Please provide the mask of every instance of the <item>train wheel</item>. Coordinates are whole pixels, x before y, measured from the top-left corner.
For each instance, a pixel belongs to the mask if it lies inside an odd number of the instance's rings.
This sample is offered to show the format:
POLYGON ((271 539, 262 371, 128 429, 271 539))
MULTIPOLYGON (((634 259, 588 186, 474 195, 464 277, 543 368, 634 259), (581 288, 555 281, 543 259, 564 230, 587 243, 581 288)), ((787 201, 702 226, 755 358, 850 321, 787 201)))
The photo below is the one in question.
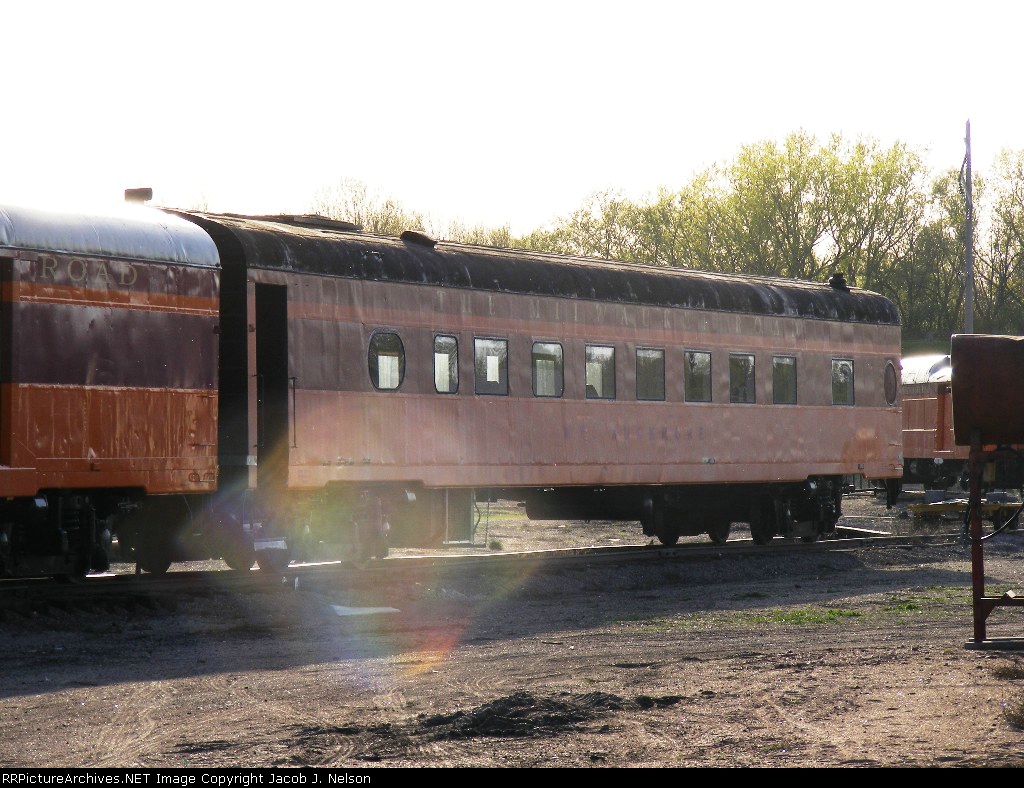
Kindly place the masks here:
POLYGON ((235 571, 246 572, 250 570, 256 562, 256 554, 251 535, 237 522, 228 521, 218 523, 212 536, 211 541, 216 551, 229 568, 235 571))
POLYGON ((712 543, 717 544, 724 544, 727 542, 731 528, 731 523, 727 521, 717 523, 709 527, 707 533, 712 543))
POLYGON ((664 546, 673 546, 677 544, 680 536, 677 530, 661 529, 656 535, 660 543, 664 546))
POLYGON ((254 550, 251 545, 247 545, 243 543, 238 543, 226 546, 222 553, 222 558, 229 568, 233 570, 242 572, 250 570, 256 561, 256 555, 254 550))
POLYGON ((363 565, 375 558, 385 559, 389 552, 389 546, 386 536, 381 534, 365 532, 359 535, 362 537, 356 543, 353 555, 353 561, 358 565, 363 565))
POLYGON ((12 544, 13 524, 6 523, 0 525, 0 577, 8 577, 14 575, 14 566, 12 544))
POLYGON ((750 523, 749 523, 752 540, 759 545, 765 545, 770 543, 776 534, 776 519, 774 501, 768 500, 755 502, 752 506, 750 523))
POLYGON ((378 495, 363 493, 352 522, 354 542, 352 557, 356 564, 361 565, 374 558, 387 558, 389 550, 388 538, 390 526, 386 517, 382 499, 378 495))
POLYGON ((80 555, 75 561, 74 568, 69 572, 56 574, 52 577, 57 583, 76 584, 84 581, 88 573, 88 567, 86 562, 80 555))
POLYGON ((290 553, 287 549, 267 549, 258 551, 256 561, 260 570, 266 572, 282 572, 286 570, 291 560, 290 553))
POLYGON ((168 556, 150 555, 143 551, 138 557, 138 566, 144 572, 156 575, 162 575, 167 572, 172 562, 168 556))
POLYGON ((141 571, 156 575, 161 575, 167 572, 172 562, 170 543, 168 538, 159 534, 151 533, 139 535, 136 551, 137 566, 141 571))
POLYGON ((98 544, 93 546, 90 556, 90 561, 92 570, 98 572, 107 572, 110 568, 110 557, 108 551, 102 545, 98 544))

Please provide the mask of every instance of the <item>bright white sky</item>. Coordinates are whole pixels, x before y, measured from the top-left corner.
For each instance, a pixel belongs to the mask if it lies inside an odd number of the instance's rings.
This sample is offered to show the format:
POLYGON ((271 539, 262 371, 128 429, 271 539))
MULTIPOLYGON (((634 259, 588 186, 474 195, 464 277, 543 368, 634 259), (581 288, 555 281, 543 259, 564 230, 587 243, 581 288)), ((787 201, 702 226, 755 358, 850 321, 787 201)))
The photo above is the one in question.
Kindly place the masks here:
POLYGON ((2 11, 3 53, 0 202, 45 202, 56 196, 120 200, 126 187, 151 186, 158 205, 241 213, 309 212, 316 192, 350 178, 438 222, 456 221, 527 232, 571 213, 593 192, 610 188, 634 199, 685 186, 699 170, 734 159, 742 146, 806 131, 825 141, 831 133, 909 144, 937 171, 961 168, 966 123, 970 120, 973 170, 982 177, 1001 149, 1024 150, 1024 105, 1020 93, 1024 4, 1011 0, 847 0, 703 0, 514 0, 323 0, 60 2, 15 0, 2 11))

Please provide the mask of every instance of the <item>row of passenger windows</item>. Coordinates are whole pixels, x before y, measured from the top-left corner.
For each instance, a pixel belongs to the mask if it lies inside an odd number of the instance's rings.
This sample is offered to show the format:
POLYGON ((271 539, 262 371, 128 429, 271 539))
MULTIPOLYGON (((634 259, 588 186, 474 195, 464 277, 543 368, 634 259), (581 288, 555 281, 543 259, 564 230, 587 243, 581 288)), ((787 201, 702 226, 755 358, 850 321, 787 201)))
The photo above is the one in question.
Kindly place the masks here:
MULTIPOLYGON (((508 339, 474 338, 474 385, 476 394, 508 395, 508 339)), ((405 374, 405 350, 400 336, 392 332, 377 332, 370 338, 368 358, 369 373, 373 385, 380 390, 395 390, 401 385, 405 374)), ((533 395, 537 397, 562 397, 564 393, 564 360, 562 344, 555 342, 534 342, 531 355, 533 395)), ((585 389, 587 399, 616 399, 616 347, 589 343, 585 348, 585 389)), ((635 396, 638 401, 665 401, 665 350, 657 348, 636 348, 635 396)), ((684 355, 684 400, 690 402, 712 402, 712 354, 708 351, 685 350, 684 355)), ((455 336, 437 335, 434 339, 434 388, 439 393, 457 393, 459 388, 458 341, 455 336)), ((755 403, 755 356, 747 353, 729 353, 730 403, 755 403)), ((797 404, 797 360, 795 356, 778 355, 772 357, 772 400, 774 404, 797 404)), ((832 403, 838 405, 854 405, 854 363, 852 359, 836 358, 832 360, 832 403)))

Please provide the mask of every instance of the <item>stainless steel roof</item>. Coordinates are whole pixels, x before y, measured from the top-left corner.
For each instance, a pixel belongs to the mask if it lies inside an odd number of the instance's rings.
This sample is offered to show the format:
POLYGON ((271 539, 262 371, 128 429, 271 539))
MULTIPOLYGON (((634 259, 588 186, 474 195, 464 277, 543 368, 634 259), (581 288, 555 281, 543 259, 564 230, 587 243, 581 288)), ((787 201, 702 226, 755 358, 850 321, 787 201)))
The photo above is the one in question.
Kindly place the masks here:
POLYGON ((219 266, 218 250, 211 238, 198 226, 175 215, 147 206, 126 203, 103 211, 55 210, 23 206, 0 206, 0 249, 36 250, 117 258, 160 261, 205 266, 219 266))
POLYGON ((902 383, 909 384, 935 382, 950 382, 952 372, 950 355, 936 354, 907 357, 901 360, 902 374, 902 383))

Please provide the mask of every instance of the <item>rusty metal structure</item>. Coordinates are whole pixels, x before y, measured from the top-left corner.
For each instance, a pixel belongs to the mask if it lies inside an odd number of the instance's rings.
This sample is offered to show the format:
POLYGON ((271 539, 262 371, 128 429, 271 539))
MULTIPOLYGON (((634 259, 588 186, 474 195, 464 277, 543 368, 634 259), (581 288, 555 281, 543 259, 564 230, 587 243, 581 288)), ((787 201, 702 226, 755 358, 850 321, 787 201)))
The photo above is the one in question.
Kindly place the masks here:
POLYGON ((1024 596, 1010 590, 996 597, 986 592, 984 564, 984 542, 1011 526, 1016 528, 1016 518, 1009 518, 1003 523, 996 523, 992 532, 984 534, 982 503, 986 489, 1024 489, 1024 397, 1019 388, 1024 371, 1024 337, 988 335, 960 334, 951 338, 953 425, 956 445, 969 447, 969 473, 970 489, 967 514, 967 524, 971 547, 972 577, 973 639, 968 645, 974 647, 997 646, 1019 648, 1024 647, 1024 638, 989 638, 987 624, 990 615, 998 608, 1024 606, 1024 596))
POLYGON ((854 474, 885 482, 894 495, 902 475, 898 311, 888 299, 833 278, 829 284, 725 275, 435 241, 418 231, 387 238, 317 216, 243 216, 127 206, 124 218, 0 208, 0 497, 0 573, 74 574, 102 568, 111 539, 133 552, 142 571, 160 572, 195 549, 246 569, 331 553, 361 558, 385 555, 389 545, 471 540, 479 503, 500 498, 521 501, 530 517, 639 520, 644 532, 668 545, 691 533, 725 541, 731 522, 749 522, 757 542, 784 535, 812 541, 832 530, 841 513, 843 478, 854 474))

